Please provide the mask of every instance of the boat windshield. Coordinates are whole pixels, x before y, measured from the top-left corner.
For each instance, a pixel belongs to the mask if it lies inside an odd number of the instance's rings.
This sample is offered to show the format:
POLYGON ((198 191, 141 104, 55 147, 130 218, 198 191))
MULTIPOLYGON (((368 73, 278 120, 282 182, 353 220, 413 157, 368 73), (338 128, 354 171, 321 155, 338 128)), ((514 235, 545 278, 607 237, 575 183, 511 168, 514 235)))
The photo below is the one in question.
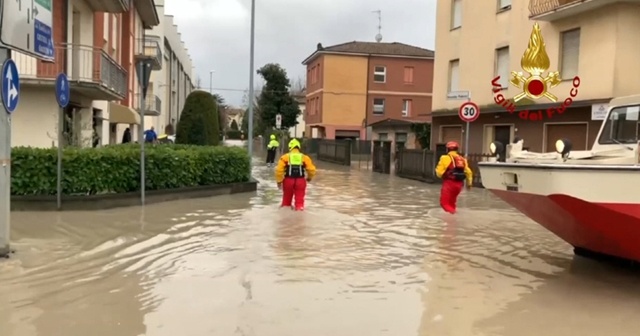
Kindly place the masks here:
POLYGON ((636 105, 632 106, 622 106, 614 108, 610 112, 602 130, 599 140, 599 144, 634 144, 638 142, 638 130, 640 110, 640 105, 636 105))

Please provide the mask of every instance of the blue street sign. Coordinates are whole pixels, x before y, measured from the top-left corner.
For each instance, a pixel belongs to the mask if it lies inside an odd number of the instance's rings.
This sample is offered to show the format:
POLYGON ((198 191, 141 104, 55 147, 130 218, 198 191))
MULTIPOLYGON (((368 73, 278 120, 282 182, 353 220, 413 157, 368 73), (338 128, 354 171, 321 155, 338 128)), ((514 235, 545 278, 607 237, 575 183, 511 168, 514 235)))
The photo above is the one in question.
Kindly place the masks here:
POLYGON ((48 25, 37 19, 34 19, 34 34, 35 36, 33 41, 35 50, 37 54, 44 56, 42 57, 53 59, 54 57, 54 51, 52 33, 52 28, 48 25))
POLYGON ((20 85, 20 81, 17 67, 14 61, 8 58, 4 63, 2 67, 2 71, 1 75, 2 79, 2 84, 1 91, 2 101, 6 112, 10 114, 15 111, 18 104, 19 99, 20 85))
POLYGON ((56 77, 55 87, 55 91, 56 99, 60 107, 64 108, 68 106, 70 99, 70 90, 69 85, 68 78, 65 73, 61 73, 56 77))

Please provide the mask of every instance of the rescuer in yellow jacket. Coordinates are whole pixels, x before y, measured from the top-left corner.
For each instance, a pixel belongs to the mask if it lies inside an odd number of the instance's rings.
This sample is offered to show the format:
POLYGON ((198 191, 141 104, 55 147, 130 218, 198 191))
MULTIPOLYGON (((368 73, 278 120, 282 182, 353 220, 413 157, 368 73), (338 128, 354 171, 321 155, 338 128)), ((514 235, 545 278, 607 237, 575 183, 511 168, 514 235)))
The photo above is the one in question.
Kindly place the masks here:
POLYGON ((466 182, 467 188, 471 189, 473 181, 473 174, 468 164, 467 160, 458 153, 459 148, 459 144, 454 141, 446 143, 447 154, 441 156, 436 169, 436 176, 443 179, 440 198, 440 204, 443 210, 452 214, 456 212, 457 199, 466 182))
POLYGON ((311 181, 315 176, 316 172, 316 168, 310 157, 300 152, 301 143, 295 138, 288 143, 289 153, 282 155, 275 170, 275 178, 279 189, 283 189, 283 194, 281 207, 292 207, 293 198, 295 197, 295 210, 300 211, 304 210, 304 206, 307 183, 311 181))
POLYGON ((274 134, 273 133, 270 137, 270 142, 268 143, 267 150, 267 155, 266 162, 267 166, 272 166, 274 163, 277 150, 278 149, 280 145, 274 134))

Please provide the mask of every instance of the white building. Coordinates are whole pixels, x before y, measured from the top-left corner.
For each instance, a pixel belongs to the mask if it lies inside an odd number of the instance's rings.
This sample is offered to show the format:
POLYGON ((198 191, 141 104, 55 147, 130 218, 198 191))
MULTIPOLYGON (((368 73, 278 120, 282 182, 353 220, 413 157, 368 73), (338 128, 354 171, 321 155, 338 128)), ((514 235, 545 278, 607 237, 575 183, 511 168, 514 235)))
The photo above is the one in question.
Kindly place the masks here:
POLYGON ((156 0, 156 6, 160 19, 160 24, 146 31, 146 38, 157 42, 162 49, 162 68, 152 73, 146 103, 147 109, 153 113, 146 113, 145 122, 145 127, 155 126, 157 133, 174 133, 181 112, 186 98, 195 88, 195 80, 193 74, 193 67, 191 58, 178 30, 178 26, 174 22, 174 16, 164 14, 164 0, 156 0))

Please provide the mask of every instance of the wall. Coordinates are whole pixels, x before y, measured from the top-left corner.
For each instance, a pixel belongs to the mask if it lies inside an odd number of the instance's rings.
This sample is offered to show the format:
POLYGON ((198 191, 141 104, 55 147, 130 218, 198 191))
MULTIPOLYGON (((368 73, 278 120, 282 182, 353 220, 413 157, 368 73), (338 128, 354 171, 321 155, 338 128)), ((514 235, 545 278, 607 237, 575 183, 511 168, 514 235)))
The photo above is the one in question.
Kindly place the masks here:
POLYGON ((51 147, 57 145, 58 106, 55 96, 48 87, 30 87, 22 86, 20 100, 17 108, 12 117, 12 132, 11 136, 12 146, 51 147))
MULTIPOLYGON (((510 70, 520 71, 520 60, 527 46, 534 22, 528 19, 528 1, 512 1, 512 10, 496 13, 495 1, 463 1, 463 11, 462 28, 450 30, 451 1, 439 1, 437 5, 436 42, 436 60, 435 64, 433 109, 453 109, 459 106, 459 101, 447 100, 449 60, 460 58, 460 90, 470 90, 474 101, 480 105, 492 104, 491 80, 495 77, 495 48, 510 46, 510 70)), ((634 34, 640 26, 640 18, 636 14, 640 7, 632 4, 619 4, 600 8, 596 10, 551 23, 538 20, 551 62, 550 71, 559 70, 560 32, 581 26, 579 73, 582 81, 579 96, 582 100, 611 97, 640 91, 640 81, 631 80, 640 76, 640 65, 637 61, 637 56, 640 47, 634 34)), ((562 99, 570 90, 570 80, 551 90, 562 99)), ((522 91, 510 85, 506 94, 511 98, 522 91)))
POLYGON ((323 85, 322 92, 322 123, 332 125, 361 126, 366 114, 367 68, 367 58, 359 56, 324 55, 323 85))

